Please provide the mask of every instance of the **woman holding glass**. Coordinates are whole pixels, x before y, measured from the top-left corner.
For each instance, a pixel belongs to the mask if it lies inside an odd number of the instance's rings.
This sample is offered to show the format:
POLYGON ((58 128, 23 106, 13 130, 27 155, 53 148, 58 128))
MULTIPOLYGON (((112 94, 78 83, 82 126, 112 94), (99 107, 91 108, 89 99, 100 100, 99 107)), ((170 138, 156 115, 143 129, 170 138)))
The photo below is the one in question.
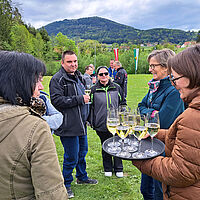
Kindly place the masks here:
MULTIPOLYGON (((167 70, 167 60, 175 55, 173 51, 169 49, 165 49, 161 50, 155 50, 149 54, 147 59, 149 64, 149 71, 153 74, 153 79, 149 81, 148 86, 149 84, 149 90, 147 94, 138 105, 141 115, 146 115, 144 116, 150 115, 152 118, 157 112, 159 114, 160 126, 161 129, 165 129, 169 128, 174 121, 184 110, 184 105, 182 100, 180 97, 179 93, 172 85, 169 78, 167 70)), ((163 198, 162 190, 162 186, 160 182, 155 180, 151 177, 146 175, 147 174, 142 174, 141 181, 141 192, 143 196, 144 200, 162 200, 163 198)))
MULTIPOLYGON (((112 108, 118 108, 119 105, 126 104, 126 102, 124 98, 122 90, 119 85, 116 84, 111 81, 109 75, 108 68, 105 66, 100 66, 97 70, 97 76, 98 80, 96 84, 91 88, 91 101, 92 103, 90 107, 90 115, 89 120, 92 127, 100 138, 101 142, 102 145, 104 141, 113 136, 108 130, 107 125, 107 111, 112 108)), ((105 176, 112 176, 113 169, 116 174, 117 177, 123 177, 123 169, 122 160, 118 158, 114 157, 114 158, 102 149, 103 166, 104 168, 105 176)))
POLYGON ((180 97, 183 101, 188 103, 188 108, 180 115, 177 118, 168 130, 161 129, 156 136, 159 139, 165 143, 165 151, 166 157, 160 156, 149 160, 141 161, 133 161, 133 164, 144 173, 162 182, 163 184, 163 196, 164 200, 170 199, 171 200, 194 200, 199 199, 200 189, 200 125, 199 120, 200 122, 200 45, 196 45, 186 49, 168 60, 168 68, 171 78, 172 83, 180 93, 180 97))

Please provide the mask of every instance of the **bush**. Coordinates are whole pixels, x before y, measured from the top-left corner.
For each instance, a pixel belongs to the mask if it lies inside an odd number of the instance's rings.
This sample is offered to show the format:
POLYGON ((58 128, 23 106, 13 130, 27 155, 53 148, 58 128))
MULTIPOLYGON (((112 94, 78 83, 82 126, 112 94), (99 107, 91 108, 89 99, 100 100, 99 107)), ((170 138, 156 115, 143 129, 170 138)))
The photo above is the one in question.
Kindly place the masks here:
POLYGON ((60 61, 50 61, 52 62, 47 62, 46 65, 47 71, 46 75, 48 76, 52 76, 53 75, 57 72, 58 72, 61 66, 60 61))

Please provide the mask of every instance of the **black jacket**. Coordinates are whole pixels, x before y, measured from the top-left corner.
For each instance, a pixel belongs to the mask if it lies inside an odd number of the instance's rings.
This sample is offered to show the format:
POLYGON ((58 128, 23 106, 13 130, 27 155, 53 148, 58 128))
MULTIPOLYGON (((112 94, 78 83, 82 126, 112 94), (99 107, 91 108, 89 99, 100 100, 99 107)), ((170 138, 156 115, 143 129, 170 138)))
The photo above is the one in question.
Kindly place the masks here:
POLYGON ((121 67, 117 69, 117 71, 114 81, 115 83, 119 84, 122 89, 122 90, 124 94, 125 99, 127 96, 127 74, 126 70, 122 67, 121 67))
POLYGON ((118 85, 114 83, 109 80, 108 85, 104 86, 98 81, 91 89, 91 99, 92 103, 90 109, 90 114, 89 121, 92 127, 93 128, 97 131, 106 132, 108 131, 106 124, 107 114, 107 110, 111 107, 119 108, 118 107, 118 106, 124 104, 126 105, 126 101, 123 94, 122 90, 119 85, 118 85))
POLYGON ((61 68, 52 78, 50 82, 50 95, 51 101, 55 108, 60 111, 63 115, 64 116, 63 123, 60 127, 60 128, 55 131, 55 134, 59 136, 77 136, 86 135, 86 120, 88 116, 89 112, 88 106, 84 102, 83 96, 85 88, 85 82, 80 72, 78 71, 75 72, 75 79, 70 75, 66 73, 65 69, 62 66, 61 68))

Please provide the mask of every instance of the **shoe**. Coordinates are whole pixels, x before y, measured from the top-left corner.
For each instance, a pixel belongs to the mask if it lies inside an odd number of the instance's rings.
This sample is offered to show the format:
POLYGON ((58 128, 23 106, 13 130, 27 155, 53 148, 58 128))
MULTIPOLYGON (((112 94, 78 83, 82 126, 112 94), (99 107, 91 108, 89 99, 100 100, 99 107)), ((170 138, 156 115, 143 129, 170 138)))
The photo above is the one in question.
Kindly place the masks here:
POLYGON ((72 192, 71 187, 67 187, 67 189, 66 187, 68 196, 69 199, 74 197, 74 193, 72 192))
POLYGON ((79 184, 98 184, 98 181, 95 179, 88 178, 87 180, 83 181, 81 181, 77 179, 76 183, 79 184))
POLYGON ((122 178, 123 176, 123 172, 116 172, 116 176, 119 178, 122 178))
POLYGON ((111 177, 112 176, 112 172, 105 172, 105 176, 107 177, 111 177))

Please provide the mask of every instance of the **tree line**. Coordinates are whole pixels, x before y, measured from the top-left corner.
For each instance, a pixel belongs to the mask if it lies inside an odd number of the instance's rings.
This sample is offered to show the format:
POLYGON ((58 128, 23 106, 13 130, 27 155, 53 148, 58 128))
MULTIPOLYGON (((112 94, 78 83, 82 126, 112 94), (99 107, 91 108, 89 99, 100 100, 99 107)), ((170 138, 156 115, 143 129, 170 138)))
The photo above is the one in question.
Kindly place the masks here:
MULTIPOLYGON (((96 67, 104 65, 109 66, 109 61, 114 58, 113 48, 119 48, 119 59, 122 64, 122 66, 126 69, 128 73, 136 73, 135 71, 133 49, 138 47, 140 50, 138 64, 138 69, 137 73, 141 74, 148 73, 148 63, 146 58, 151 51, 156 48, 156 49, 169 48, 173 50, 178 51, 175 44, 166 43, 162 45, 157 45, 153 47, 142 47, 139 45, 132 44, 131 42, 125 43, 113 43, 112 45, 108 45, 100 42, 96 40, 80 40, 77 43, 75 40, 70 39, 65 35, 60 32, 56 35, 50 37, 44 27, 40 29, 36 29, 32 26, 30 24, 26 24, 22 21, 22 17, 17 6, 12 4, 12 0, 0 0, 0 50, 16 51, 23 52, 31 54, 46 63, 47 69, 47 75, 53 75, 59 70, 60 66, 60 61, 62 52, 66 50, 71 50, 75 51, 78 57, 79 65, 79 69, 83 74, 85 66, 91 63, 95 65, 96 67)), ((197 38, 200 40, 200 31, 197 38)))

